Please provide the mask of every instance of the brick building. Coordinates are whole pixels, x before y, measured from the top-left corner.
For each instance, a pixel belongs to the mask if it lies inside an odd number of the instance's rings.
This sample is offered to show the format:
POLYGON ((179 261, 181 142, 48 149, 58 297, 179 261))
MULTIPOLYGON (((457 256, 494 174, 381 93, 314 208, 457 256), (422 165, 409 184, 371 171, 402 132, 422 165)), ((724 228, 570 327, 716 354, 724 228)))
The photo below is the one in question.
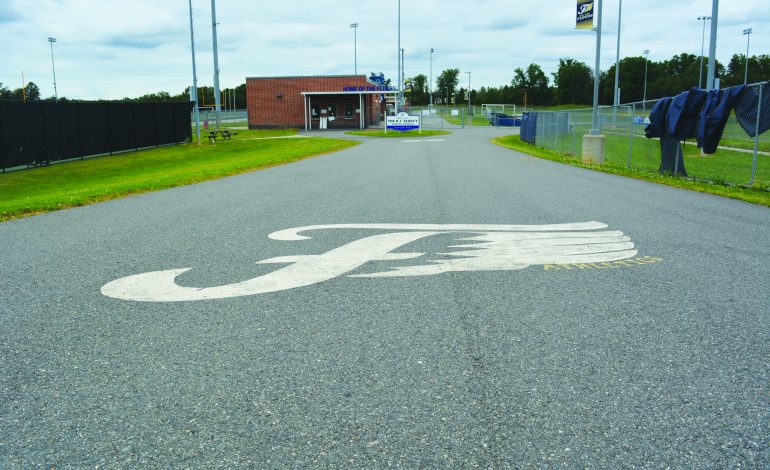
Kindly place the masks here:
POLYGON ((379 124, 384 114, 384 95, 395 93, 388 88, 376 85, 369 81, 365 75, 339 75, 333 76, 257 77, 247 77, 246 82, 246 92, 249 129, 268 128, 343 129, 361 129, 379 124))

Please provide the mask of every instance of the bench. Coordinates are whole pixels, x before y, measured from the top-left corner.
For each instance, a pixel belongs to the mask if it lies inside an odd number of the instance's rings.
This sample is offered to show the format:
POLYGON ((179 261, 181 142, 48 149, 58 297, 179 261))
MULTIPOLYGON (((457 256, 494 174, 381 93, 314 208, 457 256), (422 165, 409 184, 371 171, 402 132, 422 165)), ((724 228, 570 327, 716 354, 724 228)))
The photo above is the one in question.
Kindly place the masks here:
POLYGON ((210 143, 214 143, 218 138, 223 139, 231 140, 232 136, 238 134, 235 132, 231 132, 228 130, 210 130, 208 137, 210 143))

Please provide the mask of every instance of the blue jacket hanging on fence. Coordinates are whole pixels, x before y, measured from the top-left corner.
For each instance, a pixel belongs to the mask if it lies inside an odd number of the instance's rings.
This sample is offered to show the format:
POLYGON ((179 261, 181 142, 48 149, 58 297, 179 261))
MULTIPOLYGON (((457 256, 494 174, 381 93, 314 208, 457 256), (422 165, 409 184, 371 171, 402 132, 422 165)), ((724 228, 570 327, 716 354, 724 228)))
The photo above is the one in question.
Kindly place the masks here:
POLYGON ((520 131, 520 140, 531 144, 535 144, 536 136, 537 117, 537 113, 524 112, 522 116, 520 131))
POLYGON ((761 134, 770 129, 770 82, 767 82, 762 85, 748 88, 741 96, 738 100, 735 105, 736 118, 741 126, 751 138, 756 135, 758 105, 761 106, 760 113, 758 133, 761 134), (760 89, 762 97, 761 103, 759 99, 760 89))
POLYGON ((696 133, 699 113, 706 98, 706 92, 694 86, 692 89, 681 93, 674 97, 669 107, 666 119, 667 123, 666 127, 668 136, 678 141, 696 137, 696 133))
POLYGON ((661 138, 664 134, 667 113, 672 100, 672 97, 665 97, 657 101, 650 113, 650 124, 645 129, 645 136, 648 138, 661 138))
POLYGON ((683 176, 687 176, 681 149, 681 145, 678 140, 673 138, 669 135, 668 128, 670 112, 669 111, 674 99, 670 97, 666 97, 659 100, 653 108, 650 114, 650 123, 645 129, 645 134, 647 138, 659 138, 661 150, 661 163, 659 169, 660 174, 678 174, 683 176))
POLYGON ((722 90, 713 90, 709 91, 704 105, 700 114, 697 129, 697 136, 698 147, 702 148, 704 154, 712 154, 716 151, 725 127, 735 103, 742 95, 745 89, 745 85, 740 85, 722 90))

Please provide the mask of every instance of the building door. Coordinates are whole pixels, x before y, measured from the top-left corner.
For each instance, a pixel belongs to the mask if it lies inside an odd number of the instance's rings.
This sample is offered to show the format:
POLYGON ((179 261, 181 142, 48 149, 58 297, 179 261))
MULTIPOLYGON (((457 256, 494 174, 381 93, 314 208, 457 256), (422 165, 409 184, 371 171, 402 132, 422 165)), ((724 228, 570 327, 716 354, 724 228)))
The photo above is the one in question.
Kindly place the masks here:
POLYGON ((327 129, 328 125, 328 113, 326 108, 325 107, 321 109, 321 115, 319 121, 319 129, 327 129))

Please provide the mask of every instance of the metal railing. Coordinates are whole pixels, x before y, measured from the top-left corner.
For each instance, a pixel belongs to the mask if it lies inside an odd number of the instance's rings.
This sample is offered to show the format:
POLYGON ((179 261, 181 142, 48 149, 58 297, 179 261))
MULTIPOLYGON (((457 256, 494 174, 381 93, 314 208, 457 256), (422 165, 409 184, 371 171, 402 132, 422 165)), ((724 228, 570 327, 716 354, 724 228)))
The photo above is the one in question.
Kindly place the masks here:
MULTIPOLYGON (((767 96, 770 91, 770 84, 764 82, 748 85, 738 102, 751 103, 751 110, 742 114, 740 120, 734 109, 726 123, 717 151, 712 154, 704 154, 693 138, 682 143, 682 166, 690 179, 723 184, 753 186, 770 190, 770 132, 759 133, 770 123, 770 108, 767 96)), ((645 128, 649 123, 649 113, 658 100, 650 100, 643 102, 628 103, 617 107, 599 107, 599 126, 601 134, 605 135, 605 162, 637 169, 652 171, 661 171, 661 148, 659 139, 649 139, 645 137, 645 128)), ((592 109, 579 109, 564 111, 537 111, 537 120, 535 145, 576 156, 582 156, 583 135, 588 134, 592 126, 592 109)))

